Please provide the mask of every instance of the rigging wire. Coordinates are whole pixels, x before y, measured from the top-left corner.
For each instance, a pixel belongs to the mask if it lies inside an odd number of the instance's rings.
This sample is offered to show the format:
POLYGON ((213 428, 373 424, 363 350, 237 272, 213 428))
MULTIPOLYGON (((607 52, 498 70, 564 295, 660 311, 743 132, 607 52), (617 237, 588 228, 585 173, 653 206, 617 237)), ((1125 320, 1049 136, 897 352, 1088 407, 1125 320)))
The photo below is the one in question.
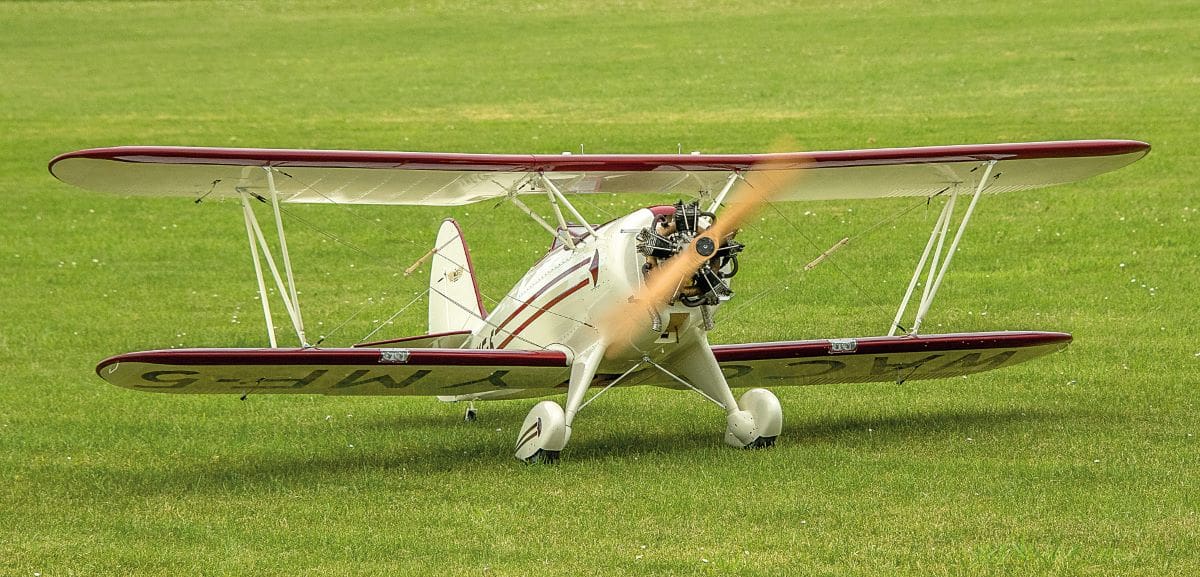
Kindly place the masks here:
MULTIPOLYGON (((848 237, 843 244, 858 240, 870 233, 888 224, 893 222, 924 205, 928 206, 932 200, 948 191, 952 187, 946 187, 940 191, 921 200, 903 209, 848 237)), ((872 307, 887 312, 887 308, 874 299, 856 280, 830 257, 823 262, 827 262, 857 290, 859 294, 865 297, 872 307)), ((771 289, 760 293, 751 300, 741 304, 724 316, 727 319, 740 313, 750 305, 766 297, 771 296, 790 289, 791 285, 778 285, 771 289)), ((797 232, 802 238, 818 251, 824 252, 823 248, 810 237, 774 203, 769 202, 765 203, 779 215, 781 219, 797 232)))
MULTIPOLYGON (((305 219, 289 208, 281 207, 281 212, 312 230, 333 241, 359 253, 363 256, 383 262, 389 262, 389 260, 370 252, 319 227, 310 221, 305 219)), ((299 180, 294 176, 284 171, 276 169, 277 172, 295 181, 304 187, 359 219, 379 227, 391 236, 400 237, 397 233, 379 221, 362 216, 311 185, 299 180)), ((530 300, 525 300, 506 294, 505 299, 512 300, 538 311, 552 315, 594 329, 595 327, 589 323, 558 312, 534 305, 530 300)), ((428 294, 432 290, 479 319, 498 329, 484 318, 473 311, 461 306, 448 296, 431 287, 420 295, 428 294)), ((339 324, 334 330, 339 330, 372 305, 369 298, 359 309, 339 324)), ((470 270, 467 265, 444 255, 440 255, 452 264, 464 270, 470 270)), ((501 302, 479 289, 480 296, 495 306, 501 302)), ((438 251, 456 240, 460 240, 462 235, 456 235, 440 247, 436 247, 438 251)), ((516 335, 512 336, 544 350, 543 346, 516 335)), ((410 303, 389 318, 390 322, 402 311, 412 305, 410 303)), ((331 336, 334 331, 322 336, 319 343, 331 336)), ((252 194, 261 202, 267 202, 264 198, 257 194, 252 194)), ((370 334, 374 334, 384 325, 379 325, 370 334)), ((404 239, 410 244, 417 244, 413 239, 404 239)), ((495 288, 489 284, 489 290, 495 288)))
POLYGON ((428 288, 419 294, 400 309, 385 320, 377 325, 373 330, 359 340, 359 342, 365 342, 369 339, 385 326, 392 322, 397 317, 404 312, 415 303, 429 293, 431 289, 428 288))

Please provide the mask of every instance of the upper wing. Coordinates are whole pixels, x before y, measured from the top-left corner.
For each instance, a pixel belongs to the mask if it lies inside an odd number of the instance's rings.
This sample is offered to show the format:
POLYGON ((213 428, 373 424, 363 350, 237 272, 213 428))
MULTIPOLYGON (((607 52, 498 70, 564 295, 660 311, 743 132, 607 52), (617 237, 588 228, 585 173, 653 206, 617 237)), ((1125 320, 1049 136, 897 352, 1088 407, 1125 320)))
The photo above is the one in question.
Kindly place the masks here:
POLYGON ((122 147, 83 150, 60 155, 50 162, 50 172, 64 182, 92 190, 133 194, 173 195, 197 198, 235 195, 239 188, 256 192, 267 191, 266 167, 275 168, 275 189, 286 202, 422 205, 460 205, 503 196, 512 190, 520 194, 537 192, 522 182, 542 173, 565 192, 657 192, 686 196, 721 190, 732 171, 749 171, 768 164, 773 170, 804 170, 806 174, 780 193, 774 200, 850 199, 933 195, 961 183, 974 184, 980 163, 996 159, 992 182, 986 190, 991 193, 1041 187, 1076 181, 1123 167, 1149 153, 1147 143, 1125 140, 1072 141, 769 154, 717 155, 513 155, 164 147, 122 147))
POLYGON ((714 345, 712 349, 731 386, 792 386, 843 383, 892 382, 960 376, 1015 365, 1065 348, 1072 339, 1068 333, 1018 331, 915 336, 884 337, 723 345, 714 345))
POLYGON ((567 379, 569 372, 566 355, 562 352, 464 349, 392 349, 354 348, 350 349, 180 349, 128 353, 107 359, 97 366, 97 374, 112 384, 141 391, 180 393, 273 394, 306 393, 350 395, 461 395, 497 391, 553 388, 567 379))

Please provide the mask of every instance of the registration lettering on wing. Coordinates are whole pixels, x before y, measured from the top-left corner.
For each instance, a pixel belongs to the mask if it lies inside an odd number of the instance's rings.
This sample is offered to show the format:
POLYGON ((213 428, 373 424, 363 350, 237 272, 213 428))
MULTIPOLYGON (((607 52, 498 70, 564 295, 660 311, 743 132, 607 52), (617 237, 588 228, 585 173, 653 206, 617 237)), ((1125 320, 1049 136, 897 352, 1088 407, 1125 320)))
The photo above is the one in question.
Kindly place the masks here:
POLYGON ((854 353, 857 349, 857 339, 831 339, 829 342, 829 352, 832 354, 854 353))

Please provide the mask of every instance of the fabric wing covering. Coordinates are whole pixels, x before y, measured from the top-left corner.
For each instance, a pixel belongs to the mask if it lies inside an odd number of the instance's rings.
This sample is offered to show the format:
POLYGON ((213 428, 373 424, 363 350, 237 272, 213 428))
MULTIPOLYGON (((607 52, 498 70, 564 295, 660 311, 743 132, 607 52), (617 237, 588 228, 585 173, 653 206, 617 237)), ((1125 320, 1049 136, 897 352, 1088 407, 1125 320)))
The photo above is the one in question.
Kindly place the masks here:
MULTIPOLYGON (((148 392, 230 394, 420 395, 459 395, 501 392, 504 399, 563 393, 571 370, 563 352, 465 349, 355 349, 180 349, 129 353, 106 359, 97 366, 97 374, 114 385, 148 392)), ((732 387, 795 386, 842 383, 901 382, 967 375, 1014 365, 1060 350, 1068 345, 1072 337, 1062 332, 1001 332, 714 345, 712 349, 732 387)), ((622 381, 623 386, 654 385, 681 389, 681 385, 648 367, 622 381)), ((619 373, 599 372, 592 386, 602 386, 618 378, 619 373)))
POLYGON ((565 193, 659 193, 687 197, 720 191, 732 172, 770 169, 805 172, 771 200, 789 201, 932 196, 958 187, 968 193, 978 182, 984 162, 996 160, 985 193, 1007 192, 1073 182, 1120 168, 1148 154, 1149 144, 1127 140, 1082 140, 1072 141, 740 155, 519 155, 163 147, 122 147, 82 150, 61 155, 50 161, 50 172, 60 180, 86 189, 120 194, 217 198, 239 195, 239 190, 265 195, 268 190, 266 166, 274 169, 275 188, 283 202, 398 205, 460 205, 515 194, 544 194, 529 180, 542 173, 565 193))

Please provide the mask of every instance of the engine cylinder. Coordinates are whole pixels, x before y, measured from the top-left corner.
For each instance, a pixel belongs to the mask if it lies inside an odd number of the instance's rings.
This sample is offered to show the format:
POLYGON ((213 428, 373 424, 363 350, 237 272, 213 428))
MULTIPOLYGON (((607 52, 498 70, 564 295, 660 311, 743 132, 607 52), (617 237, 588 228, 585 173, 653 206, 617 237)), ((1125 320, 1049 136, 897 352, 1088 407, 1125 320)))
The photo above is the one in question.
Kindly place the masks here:
POLYGON ((673 213, 660 215, 651 227, 644 227, 636 236, 638 252, 644 256, 643 274, 647 275, 670 259, 686 249, 692 242, 696 242, 696 252, 707 260, 680 289, 672 300, 688 306, 715 305, 733 295, 727 280, 736 275, 739 269, 738 254, 744 249, 744 245, 734 240, 735 232, 720 240, 719 245, 708 237, 696 238, 709 228, 716 219, 716 214, 700 210, 698 201, 687 203, 678 200, 673 207, 673 213))

